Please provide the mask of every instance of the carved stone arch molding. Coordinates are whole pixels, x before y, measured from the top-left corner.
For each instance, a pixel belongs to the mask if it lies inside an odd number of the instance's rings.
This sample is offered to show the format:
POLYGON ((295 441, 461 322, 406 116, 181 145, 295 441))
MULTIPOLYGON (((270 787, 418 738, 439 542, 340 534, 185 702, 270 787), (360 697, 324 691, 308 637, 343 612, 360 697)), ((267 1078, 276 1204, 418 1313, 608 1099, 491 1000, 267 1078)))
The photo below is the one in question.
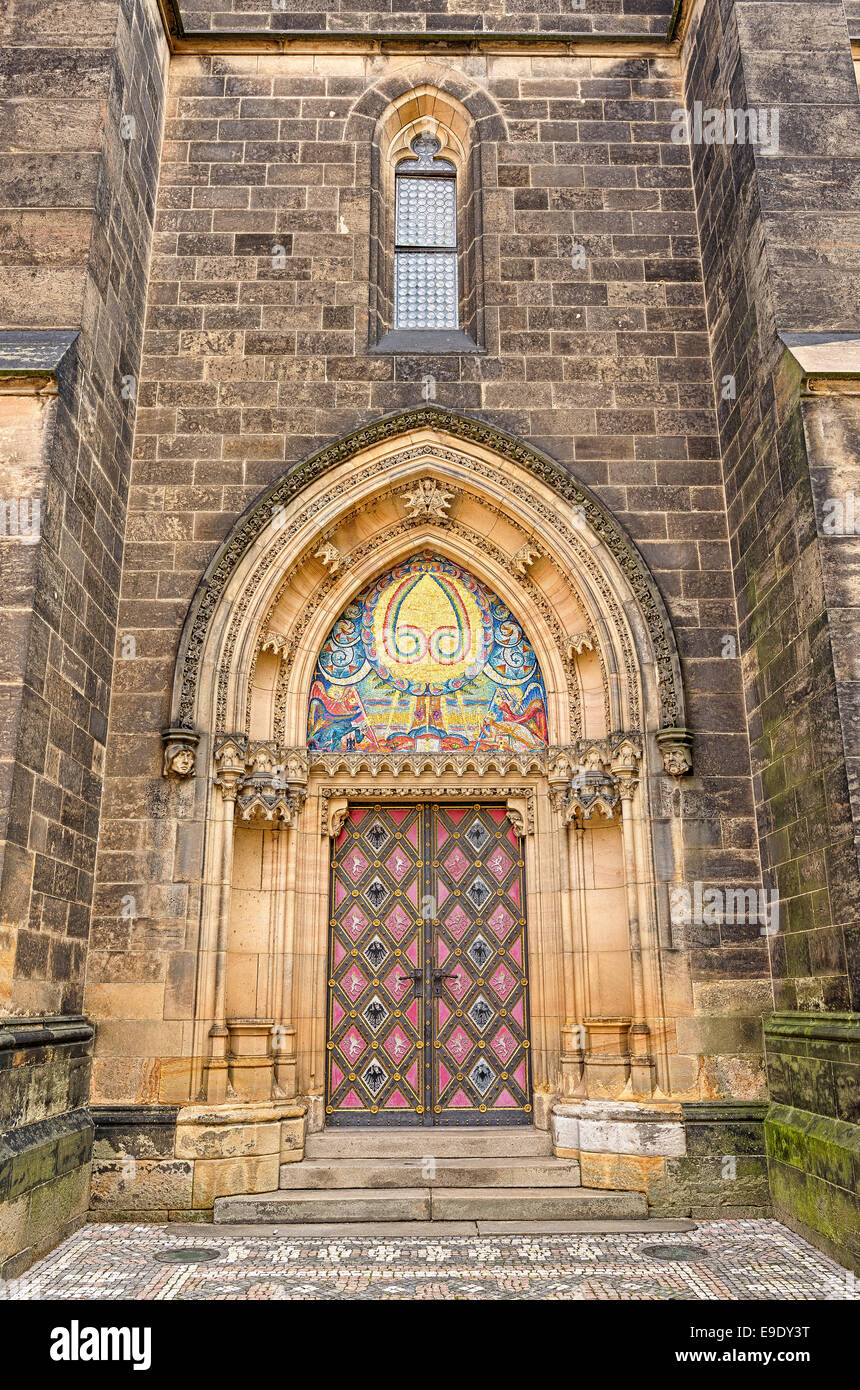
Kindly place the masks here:
MULTIPOLYGON (((569 673, 591 652, 602 665, 607 733, 674 731, 685 726, 684 696, 676 643, 662 597, 640 553, 602 503, 548 456, 484 423, 429 405, 381 419, 320 451, 286 475, 245 513, 211 560, 189 608, 178 648, 171 702, 171 734, 246 730, 249 685, 262 638, 280 650, 281 665, 309 677, 317 642, 353 592, 380 570, 388 554, 394 563, 410 547, 435 545, 482 569, 525 623, 551 671, 569 673), (336 541, 337 528, 382 495, 392 496, 425 481, 451 491, 452 503, 435 512, 399 502, 399 535, 363 536, 352 555, 343 555, 336 541), (580 631, 564 632, 529 574, 535 566, 549 566, 573 584, 585 618, 580 631), (266 627, 282 593, 305 570, 316 583, 292 635, 266 627), (458 522, 456 493, 478 496, 486 510, 499 516, 499 534, 472 535, 458 522), (502 521, 514 526, 521 542, 506 555, 498 539, 514 544, 502 521)), ((566 730, 557 722, 557 742, 577 735, 575 723, 566 730)))
MULTIPOLYGON (((292 470, 249 509, 214 556, 190 606, 178 649, 164 775, 183 781, 200 770, 189 799, 205 827, 192 1050, 193 1094, 223 1100, 252 1076, 263 1094, 319 1096, 325 1054, 328 846, 346 802, 477 800, 504 804, 523 846, 528 905, 533 1077, 544 1094, 581 1095, 589 1055, 569 1039, 595 1035, 595 1058, 606 1045, 599 1020, 615 1017, 626 1051, 614 1061, 611 1086, 647 1096, 669 1085, 661 943, 668 939, 667 901, 656 880, 652 822, 669 743, 678 774, 688 768, 683 695, 675 640, 660 596, 639 552, 601 503, 550 458, 488 425, 429 404, 378 421, 325 448, 292 470), (545 686, 548 745, 491 751, 308 751, 308 698, 320 649, 349 602, 394 566, 427 551, 470 573, 510 609, 535 651, 545 686), (264 1037, 272 1026, 291 1043, 284 1056, 273 1056, 264 1037), (241 1054, 253 1034, 259 1064, 241 1054)), ((593 1063, 595 1094, 608 1084, 599 1059, 593 1063)))

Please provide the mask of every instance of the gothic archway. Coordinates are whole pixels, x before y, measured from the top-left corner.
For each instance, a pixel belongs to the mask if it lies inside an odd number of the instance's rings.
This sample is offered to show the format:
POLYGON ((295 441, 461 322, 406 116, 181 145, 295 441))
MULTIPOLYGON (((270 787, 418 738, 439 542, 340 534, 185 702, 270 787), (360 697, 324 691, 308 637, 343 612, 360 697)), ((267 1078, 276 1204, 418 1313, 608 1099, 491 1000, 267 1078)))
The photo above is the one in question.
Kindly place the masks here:
POLYGON ((348 804, 409 798, 417 804, 457 796, 503 804, 522 841, 529 900, 534 1080, 537 1094, 649 1094, 668 1085, 660 943, 666 909, 654 872, 651 826, 668 743, 673 757, 689 761, 679 663, 665 608, 640 555, 599 501, 547 457, 480 423, 429 406, 384 420, 328 448, 288 475, 245 515, 213 560, 193 601, 180 644, 165 767, 168 775, 183 776, 196 752, 195 812, 207 825, 193 1047, 197 1079, 211 1100, 244 1086, 247 1094, 320 1094, 325 1043, 324 1003, 328 908, 320 885, 327 882, 330 837, 339 833, 348 804), (520 747, 307 746, 308 701, 321 650, 339 614, 377 579, 423 553, 474 576, 522 624, 545 684, 546 742, 520 747), (264 1038, 272 1029, 279 1045, 271 1056, 264 1038))

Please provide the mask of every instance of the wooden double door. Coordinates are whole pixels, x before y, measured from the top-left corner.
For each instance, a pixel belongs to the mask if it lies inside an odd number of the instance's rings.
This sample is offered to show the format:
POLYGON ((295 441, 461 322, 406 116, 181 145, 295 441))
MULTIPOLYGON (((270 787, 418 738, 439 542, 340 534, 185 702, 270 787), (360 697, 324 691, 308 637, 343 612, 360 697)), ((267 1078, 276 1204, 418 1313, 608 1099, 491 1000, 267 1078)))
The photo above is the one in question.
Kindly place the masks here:
POLYGON ((333 848, 330 889, 326 1095, 328 1126, 487 1125, 532 1124, 524 867, 519 841, 502 805, 482 804, 353 805, 333 848))

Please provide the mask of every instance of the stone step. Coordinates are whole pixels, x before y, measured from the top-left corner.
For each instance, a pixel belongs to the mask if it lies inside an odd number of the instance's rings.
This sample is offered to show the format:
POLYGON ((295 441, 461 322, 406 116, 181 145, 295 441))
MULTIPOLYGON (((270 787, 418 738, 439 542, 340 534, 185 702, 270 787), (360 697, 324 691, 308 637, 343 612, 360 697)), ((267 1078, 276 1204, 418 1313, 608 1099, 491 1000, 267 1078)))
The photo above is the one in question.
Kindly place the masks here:
POLYGON ((647 1199, 643 1193, 605 1191, 577 1188, 558 1189, 536 1188, 431 1188, 377 1189, 286 1190, 253 1195, 222 1197, 214 1201, 214 1221, 219 1224, 269 1224, 278 1226, 302 1223, 332 1223, 428 1221, 539 1221, 644 1218, 647 1214, 647 1199))
POLYGON ((431 1156, 440 1157, 484 1157, 493 1158, 550 1156, 553 1152, 550 1132, 524 1127, 489 1129, 443 1129, 429 1126, 425 1128, 364 1130, 332 1129, 307 1135, 305 1153, 306 1158, 394 1158, 431 1156))
POLYGON ((217 1198, 214 1204, 214 1219, 215 1223, 280 1224, 323 1222, 356 1222, 427 1221, 431 1220, 430 1189, 425 1188, 381 1189, 346 1188, 327 1190, 282 1190, 268 1193, 217 1198))
MULTIPOLYGON (((384 1232, 385 1237, 414 1236, 525 1235, 638 1233, 653 1236, 690 1232, 698 1228, 697 1223, 689 1219, 603 1218, 593 1219, 506 1221, 406 1221, 385 1223, 384 1232)), ((275 1223, 244 1224, 220 1223, 219 1232, 238 1238, 245 1235, 304 1237, 333 1236, 340 1238, 359 1237, 377 1237, 383 1232, 378 1221, 365 1222, 291 1222, 282 1228, 275 1223)), ((191 1244, 199 1235, 199 1224, 171 1224, 171 1234, 186 1237, 191 1244)))
POLYGON ((519 1221, 646 1217, 648 1208, 646 1194, 635 1192, 613 1192, 577 1187, 562 1189, 540 1188, 440 1188, 432 1190, 431 1210, 432 1218, 437 1221, 460 1220, 492 1221, 519 1221))
POLYGON ((423 1187, 469 1188, 474 1187, 530 1188, 541 1187, 566 1188, 580 1186, 579 1165, 576 1161, 546 1157, 462 1158, 464 1157, 415 1157, 310 1159, 281 1165, 279 1186, 281 1190, 307 1189, 316 1190, 343 1188, 400 1189, 423 1187))

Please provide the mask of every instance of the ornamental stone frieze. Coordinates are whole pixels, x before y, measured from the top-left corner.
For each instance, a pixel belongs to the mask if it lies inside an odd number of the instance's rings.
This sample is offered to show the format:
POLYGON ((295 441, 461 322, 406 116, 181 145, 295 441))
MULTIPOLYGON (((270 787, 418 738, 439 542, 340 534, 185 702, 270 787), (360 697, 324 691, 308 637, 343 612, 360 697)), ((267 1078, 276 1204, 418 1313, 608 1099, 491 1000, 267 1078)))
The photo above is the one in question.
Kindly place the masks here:
POLYGON ((220 789, 224 800, 235 802, 237 817, 245 821, 256 820, 275 821, 288 826, 294 824, 306 800, 307 757, 304 749, 283 749, 273 742, 252 740, 243 735, 221 737, 216 744, 214 758, 216 770, 215 783, 220 789))
POLYGON ((569 759, 569 750, 556 750, 551 762, 551 801, 565 824, 583 823, 599 816, 611 821, 620 811, 622 802, 632 797, 639 780, 639 766, 642 754, 639 737, 623 736, 617 740, 581 740, 574 750, 575 762, 569 759))
POLYGON ((392 776, 430 774, 439 777, 449 773, 459 776, 466 774, 545 775, 547 767, 547 749, 535 749, 524 752, 511 752, 500 750, 481 752, 429 752, 401 751, 377 753, 363 752, 309 753, 309 770, 335 776, 345 773, 354 776, 364 773, 374 777, 382 773, 392 776))
POLYGON ((532 775, 548 778, 551 787, 597 786, 599 781, 617 783, 623 776, 637 778, 642 752, 640 735, 617 735, 608 739, 581 740, 569 745, 523 751, 451 752, 394 751, 390 752, 319 752, 300 747, 287 747, 274 740, 254 740, 243 734, 218 735, 215 747, 216 783, 235 773, 241 783, 305 785, 311 773, 329 777, 366 775, 370 777, 430 774, 437 777, 445 775, 532 775))

